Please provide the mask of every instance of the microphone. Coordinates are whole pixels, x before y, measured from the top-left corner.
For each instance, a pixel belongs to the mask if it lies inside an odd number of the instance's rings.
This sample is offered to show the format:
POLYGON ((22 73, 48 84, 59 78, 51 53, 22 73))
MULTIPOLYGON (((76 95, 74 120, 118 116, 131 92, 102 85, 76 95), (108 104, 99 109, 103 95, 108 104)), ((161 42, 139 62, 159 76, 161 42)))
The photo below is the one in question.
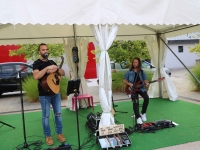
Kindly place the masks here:
POLYGON ((45 59, 47 59, 49 55, 49 54, 50 53, 46 53, 41 56, 45 59))

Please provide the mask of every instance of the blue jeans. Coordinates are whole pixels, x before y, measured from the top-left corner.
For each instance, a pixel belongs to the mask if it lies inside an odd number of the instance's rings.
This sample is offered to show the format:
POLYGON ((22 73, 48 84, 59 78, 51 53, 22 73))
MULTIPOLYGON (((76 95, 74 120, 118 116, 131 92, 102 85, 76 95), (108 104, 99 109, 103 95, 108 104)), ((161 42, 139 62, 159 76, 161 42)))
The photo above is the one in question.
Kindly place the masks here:
POLYGON ((61 108, 61 100, 60 93, 53 95, 39 96, 40 102, 42 109, 42 120, 43 130, 46 137, 51 136, 51 132, 49 123, 50 111, 50 104, 52 105, 55 117, 56 129, 57 134, 61 134, 62 132, 62 125, 61 108))

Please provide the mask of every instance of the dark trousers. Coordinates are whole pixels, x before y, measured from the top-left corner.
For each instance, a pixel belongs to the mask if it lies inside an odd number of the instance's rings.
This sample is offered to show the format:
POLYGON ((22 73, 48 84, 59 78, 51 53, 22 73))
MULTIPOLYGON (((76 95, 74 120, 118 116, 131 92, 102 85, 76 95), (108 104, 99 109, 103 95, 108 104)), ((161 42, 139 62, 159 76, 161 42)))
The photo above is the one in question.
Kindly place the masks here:
POLYGON ((143 114, 146 113, 149 102, 149 97, 146 91, 142 92, 143 91, 136 91, 134 95, 131 95, 131 96, 133 103, 133 108, 136 119, 137 118, 141 117, 139 111, 139 95, 144 99, 143 106, 142 104, 142 109, 141 113, 143 114))

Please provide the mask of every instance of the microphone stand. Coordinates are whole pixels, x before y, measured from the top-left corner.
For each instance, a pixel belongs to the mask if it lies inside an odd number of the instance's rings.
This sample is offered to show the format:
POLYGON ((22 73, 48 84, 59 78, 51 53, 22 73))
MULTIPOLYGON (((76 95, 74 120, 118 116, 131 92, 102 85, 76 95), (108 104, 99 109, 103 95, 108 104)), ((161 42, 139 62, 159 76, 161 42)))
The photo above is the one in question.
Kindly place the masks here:
POLYGON ((1 126, 6 125, 10 127, 15 129, 16 128, 8 124, 1 121, 0 122, 0 123, 4 125, 1 126))
POLYGON ((24 142, 23 148, 28 148, 29 145, 27 144, 26 137, 26 130, 25 126, 24 111, 23 101, 22 86, 22 80, 21 71, 22 71, 27 68, 24 68, 15 73, 10 76, 12 76, 18 73, 18 77, 20 82, 20 95, 21 105, 22 119, 23 130, 24 142))
POLYGON ((78 150, 80 150, 81 149, 80 144, 80 138, 79 125, 78 112, 78 108, 77 104, 78 100, 77 98, 79 93, 77 93, 77 90, 75 90, 75 94, 74 95, 76 102, 75 106, 76 108, 76 117, 77 125, 78 139, 78 150))
MULTIPOLYGON (((116 111, 115 107, 118 107, 119 106, 114 104, 113 95, 112 96, 112 100, 113 108, 115 112, 125 113, 129 113, 128 112, 120 111, 116 111)), ((114 80, 113 80, 111 81, 116 81, 114 80)))
POLYGON ((72 94, 73 93, 74 93, 75 101, 76 105, 75 103, 76 113, 77 128, 78 136, 78 150, 82 149, 81 148, 80 143, 80 139, 79 126, 78 111, 78 105, 77 107, 78 100, 77 98, 79 93, 80 79, 76 79, 78 80, 72 80, 68 81, 67 94, 68 95, 72 94))
POLYGON ((11 125, 4 122, 0 121, 1 124, 4 124, 1 126, 5 125, 15 129, 15 127, 11 126, 11 125))
POLYGON ((14 129, 16 128, 12 126, 11 125, 4 122, 0 121, 1 124, 4 124, 1 126, 5 125, 10 127, 14 129))
POLYGON ((24 140, 24 144, 23 148, 28 148, 29 145, 27 144, 26 137, 26 130, 25 126, 24 111, 23 101, 22 90, 22 82, 21 71, 23 70, 18 71, 18 72, 20 80, 20 94, 21 104, 22 118, 23 130, 24 140))
MULTIPOLYGON (((131 88, 131 96, 132 102, 136 104, 139 103, 139 97, 136 97, 136 87, 135 89, 136 85, 136 82, 138 78, 140 71, 141 70, 139 70, 136 77, 135 78, 133 85, 131 88)), ((141 126, 137 124, 137 122, 136 115, 134 120, 134 116, 133 119, 133 127, 130 128, 134 130, 131 132, 137 131, 140 127, 141 126), (135 120, 135 124, 134 126, 134 122, 135 120)), ((133 107, 133 111, 134 113, 134 109, 133 107)))
POLYGON ((112 96, 112 100, 113 108, 115 112, 123 113, 127 113, 129 112, 122 111, 118 111, 114 108, 117 107, 119 106, 114 104, 113 95, 112 96))

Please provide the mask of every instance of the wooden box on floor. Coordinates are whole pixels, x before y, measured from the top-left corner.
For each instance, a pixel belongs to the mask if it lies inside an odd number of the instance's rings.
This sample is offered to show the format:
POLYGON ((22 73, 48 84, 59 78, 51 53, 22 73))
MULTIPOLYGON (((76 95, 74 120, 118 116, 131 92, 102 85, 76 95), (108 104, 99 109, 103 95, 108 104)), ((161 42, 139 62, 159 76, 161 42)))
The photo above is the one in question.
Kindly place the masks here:
POLYGON ((99 135, 97 139, 100 147, 104 150, 109 149, 115 149, 119 148, 119 149, 123 147, 127 147, 131 146, 132 143, 128 135, 124 130, 124 125, 122 124, 118 125, 113 125, 104 127, 100 127, 99 130, 99 135))
POLYGON ((114 149, 123 147, 127 147, 131 146, 132 143, 127 133, 125 132, 123 133, 115 134, 104 136, 100 136, 98 137, 98 141, 100 146, 103 150, 110 149, 114 149))

